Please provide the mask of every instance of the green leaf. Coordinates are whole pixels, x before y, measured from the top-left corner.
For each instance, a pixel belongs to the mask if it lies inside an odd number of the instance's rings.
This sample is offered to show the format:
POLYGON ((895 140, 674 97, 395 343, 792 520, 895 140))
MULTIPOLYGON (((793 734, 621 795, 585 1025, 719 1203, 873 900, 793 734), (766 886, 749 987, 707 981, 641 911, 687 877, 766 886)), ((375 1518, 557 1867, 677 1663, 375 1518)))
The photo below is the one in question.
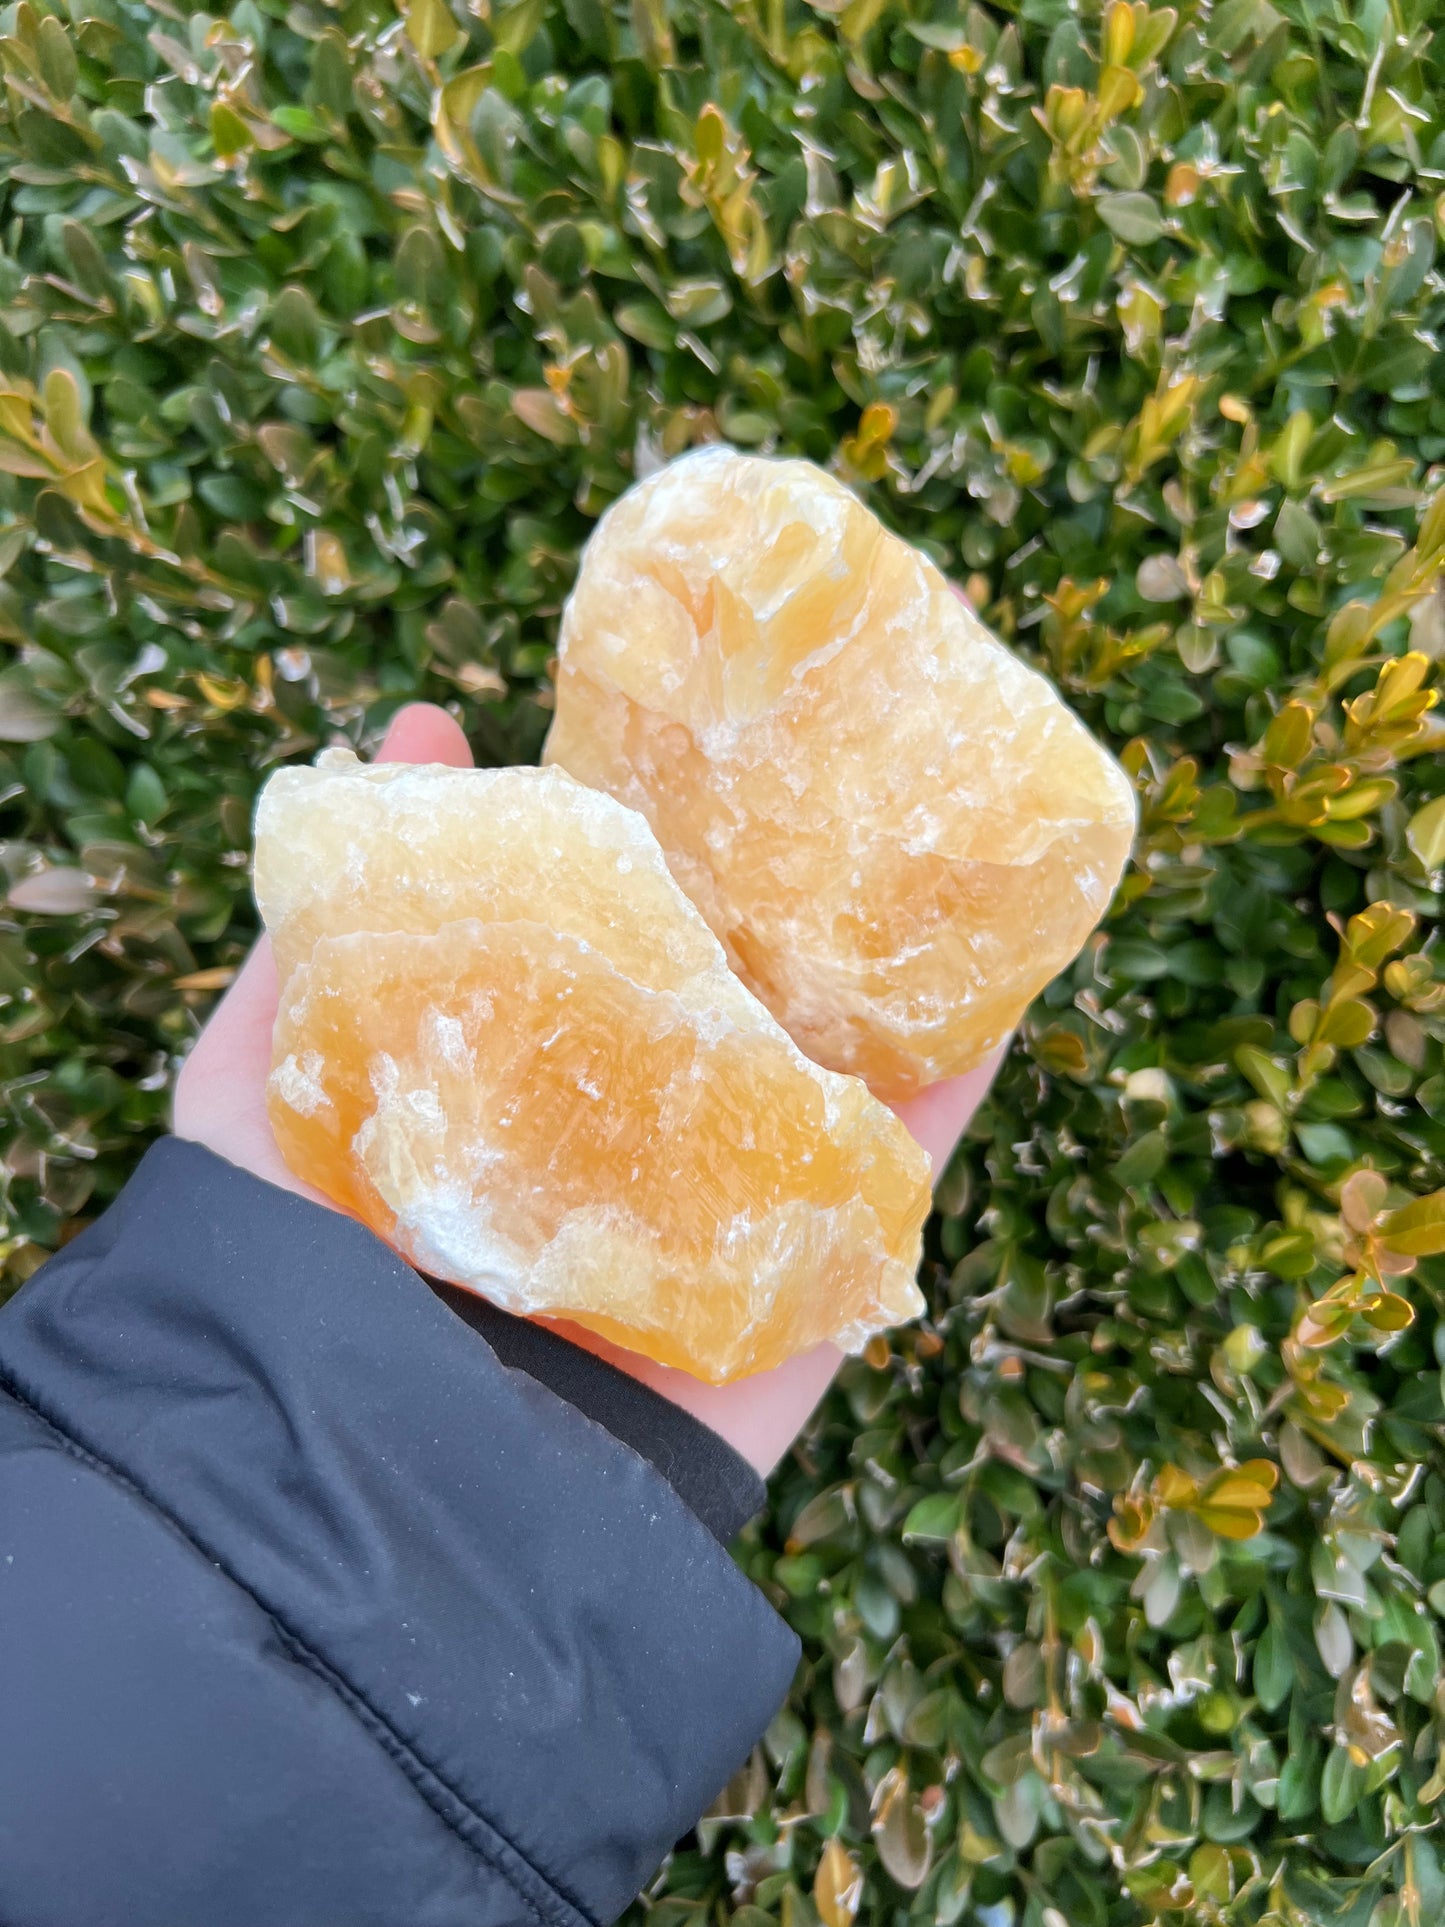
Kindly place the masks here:
POLYGON ((301 106, 283 104, 276 107, 271 114, 272 123, 293 139, 306 142, 321 143, 330 138, 328 130, 309 109, 301 106))
POLYGON ((1277 1810, 1282 1824, 1295 1826, 1310 1817, 1318 1809, 1320 1794, 1320 1773, 1318 1749, 1311 1748, 1309 1752, 1292 1752, 1281 1767, 1277 1796, 1277 1810))
POLYGON ((944 22, 926 22, 908 22, 906 30, 924 45, 945 52, 953 52, 967 44, 967 34, 962 26, 944 22))
POLYGON ((77 90, 79 74, 75 52, 69 34, 59 18, 47 14, 40 21, 36 39, 36 48, 43 80, 48 91, 57 101, 68 102, 77 90))
POLYGON ((69 221, 63 225, 62 236, 72 275, 77 284, 98 301, 107 299, 113 291, 113 281, 101 250, 87 228, 81 222, 69 221))
POLYGON ((1289 1075, 1279 1061, 1253 1045, 1243 1045, 1236 1051, 1236 1060, 1240 1068, 1263 1097, 1279 1107, 1288 1103, 1290 1085, 1289 1075))
POLYGON ((1317 1167, 1327 1167, 1339 1163, 1348 1162, 1354 1157, 1354 1148, 1347 1133, 1337 1125, 1329 1124, 1301 1123, 1296 1126, 1296 1134, 1301 1148, 1309 1162, 1317 1167))
POLYGON ((1096 203, 1100 217, 1115 236, 1130 245, 1146 245, 1160 238, 1165 230, 1165 222, 1158 205, 1152 196, 1141 190, 1101 194, 1096 203))
POLYGON ((952 1537, 958 1526, 960 1514, 959 1500, 955 1494, 943 1492, 928 1495, 915 1503, 903 1523, 902 1536, 905 1542, 917 1541, 928 1542, 945 1541, 952 1537))
POLYGON ((17 667, 0 672, 0 742, 27 743, 42 741, 56 732, 64 721, 57 707, 42 696, 24 670, 17 667))
POLYGON ((1287 1640, 1281 1628, 1271 1620, 1260 1637, 1255 1652, 1252 1674, 1255 1695, 1267 1712, 1274 1712, 1288 1696, 1294 1683, 1294 1666, 1287 1640))
POLYGON ((1294 569, 1303 571, 1314 569, 1320 549, 1320 533, 1318 525, 1306 506, 1287 498, 1281 505, 1274 526, 1274 542, 1283 559, 1294 569))
POLYGON ((1112 975, 1126 982, 1143 982, 1168 974, 1170 966, 1168 953, 1159 946, 1148 941, 1124 938, 1111 941, 1107 953, 1107 965, 1112 975))
POLYGON ((623 304, 616 312, 615 318, 620 329, 631 338, 650 348, 665 350, 673 346, 677 331, 673 322, 659 305, 645 301, 638 301, 623 304))
POLYGON ((1145 1133, 1135 1140, 1114 1166, 1113 1173, 1116 1182, 1127 1188, 1145 1185, 1163 1168, 1168 1158, 1168 1139, 1162 1131, 1150 1131, 1145 1133))
POLYGON ((158 821, 166 811, 168 800, 162 779, 148 763, 135 763, 126 782, 125 799, 127 808, 131 816, 149 827, 158 821))
POLYGON ((348 115, 354 107, 354 93, 350 57, 344 35, 333 29, 322 33, 317 38, 312 58, 309 94, 313 104, 339 120, 348 115))
POLYGON ((281 290, 276 299, 271 314, 271 335, 277 346, 292 360, 303 366, 312 366, 320 355, 321 329, 320 318, 313 299, 305 289, 294 285, 281 290))
POLYGON ((1320 1783, 1320 1806, 1326 1825, 1337 1825, 1353 1812, 1364 1792, 1365 1778, 1363 1770, 1352 1763, 1346 1750, 1338 1745, 1332 1747, 1326 1757, 1320 1783))

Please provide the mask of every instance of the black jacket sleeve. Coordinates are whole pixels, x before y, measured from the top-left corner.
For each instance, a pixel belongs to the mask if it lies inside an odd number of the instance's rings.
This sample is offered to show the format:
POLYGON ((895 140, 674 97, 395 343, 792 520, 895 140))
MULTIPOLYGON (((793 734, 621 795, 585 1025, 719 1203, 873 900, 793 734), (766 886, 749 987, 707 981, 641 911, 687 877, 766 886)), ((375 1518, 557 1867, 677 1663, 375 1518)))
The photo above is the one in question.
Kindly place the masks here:
POLYGON ((363 1227, 246 1175, 198 1147, 172 1140, 152 1149, 121 1199, 0 1311, 0 1920, 8 1927, 573 1927, 612 1920, 745 1756, 788 1688, 797 1644, 655 1463, 548 1385, 537 1363, 510 1364, 363 1227))

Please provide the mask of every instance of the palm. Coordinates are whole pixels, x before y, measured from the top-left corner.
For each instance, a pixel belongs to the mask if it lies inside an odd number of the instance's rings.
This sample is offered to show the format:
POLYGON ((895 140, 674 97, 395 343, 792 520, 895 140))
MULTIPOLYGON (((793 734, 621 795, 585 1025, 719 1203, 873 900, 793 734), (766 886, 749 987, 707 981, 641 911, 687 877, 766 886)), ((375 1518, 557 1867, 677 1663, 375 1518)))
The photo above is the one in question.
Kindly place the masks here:
MULTIPOLYGON (((175 1131, 268 1181, 326 1204, 330 1202, 298 1179, 283 1161, 268 1122, 265 1094, 279 987, 269 945, 263 936, 216 1009, 182 1068, 174 1098, 175 1131)), ((826 1345, 774 1369, 723 1387, 710 1387, 684 1373, 615 1347, 578 1328, 565 1326, 568 1335, 652 1387, 720 1433, 760 1469, 767 1472, 787 1448, 835 1372, 841 1354, 826 1345)), ((996 1067, 996 1057, 964 1076, 936 1086, 895 1108, 940 1172, 986 1090, 996 1067)), ((380 760, 470 766, 472 758, 460 726, 439 707, 415 704, 397 715, 379 751, 380 760)))

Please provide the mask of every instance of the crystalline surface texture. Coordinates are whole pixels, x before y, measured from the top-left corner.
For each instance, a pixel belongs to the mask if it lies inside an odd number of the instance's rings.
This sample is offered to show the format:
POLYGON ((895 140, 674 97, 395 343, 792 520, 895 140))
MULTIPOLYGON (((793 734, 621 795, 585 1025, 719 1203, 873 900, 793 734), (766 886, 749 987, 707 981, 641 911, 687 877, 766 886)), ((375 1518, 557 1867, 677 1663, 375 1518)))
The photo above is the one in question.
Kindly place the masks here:
POLYGON ((895 1118, 858 1082, 812 1065, 729 970, 721 948, 672 878, 643 818, 557 770, 366 766, 333 750, 313 769, 281 770, 268 783, 257 814, 256 888, 283 982, 268 1097, 273 1128, 290 1167, 433 1274, 475 1289, 515 1312, 564 1316, 628 1347, 717 1383, 765 1368, 828 1337, 854 1349, 872 1332, 922 1309, 914 1277, 929 1196, 927 1161, 895 1118))
POLYGON ((1123 772, 1040 676, 992 637, 928 559, 889 532, 843 486, 810 464, 706 447, 655 473, 610 508, 590 541, 562 623, 556 710, 545 759, 640 810, 654 827, 673 873, 723 943, 735 968, 809 1056, 895 1099, 975 1064, 1016 1022, 1032 996, 1077 952, 1106 907, 1126 859, 1136 819, 1132 789, 1123 772))

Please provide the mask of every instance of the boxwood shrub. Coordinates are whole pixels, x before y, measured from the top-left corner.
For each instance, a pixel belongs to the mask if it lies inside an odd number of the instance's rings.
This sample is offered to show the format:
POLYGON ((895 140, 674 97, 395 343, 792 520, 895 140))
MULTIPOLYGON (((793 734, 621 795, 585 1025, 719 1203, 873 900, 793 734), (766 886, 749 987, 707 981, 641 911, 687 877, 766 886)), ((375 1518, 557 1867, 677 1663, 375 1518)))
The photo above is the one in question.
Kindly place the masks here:
POLYGON ((1438 246, 1445 215, 1445 73, 1428 0, 715 0, 255 0, 209 14, 162 0, 23 0, 0 11, 0 867, 0 1040, 6 1289, 107 1202, 163 1119, 173 1067, 251 937, 247 815, 265 770, 336 738, 371 746, 395 706, 422 694, 454 705, 484 762, 533 758, 545 728, 556 616, 593 520, 647 466, 709 437, 830 463, 938 562, 1123 756, 1142 798, 1138 853, 1104 929, 1038 1004, 942 1188, 925 1265, 929 1318, 850 1364, 738 1552, 805 1638, 796 1691, 756 1755, 640 1903, 658 1927, 841 1927, 911 1918, 959 1927, 1135 1927, 1172 1921, 1413 1927, 1442 1918, 1445 1268, 1445 989, 1431 936, 1445 860, 1445 761, 1435 696, 1445 644, 1445 365, 1438 246))

